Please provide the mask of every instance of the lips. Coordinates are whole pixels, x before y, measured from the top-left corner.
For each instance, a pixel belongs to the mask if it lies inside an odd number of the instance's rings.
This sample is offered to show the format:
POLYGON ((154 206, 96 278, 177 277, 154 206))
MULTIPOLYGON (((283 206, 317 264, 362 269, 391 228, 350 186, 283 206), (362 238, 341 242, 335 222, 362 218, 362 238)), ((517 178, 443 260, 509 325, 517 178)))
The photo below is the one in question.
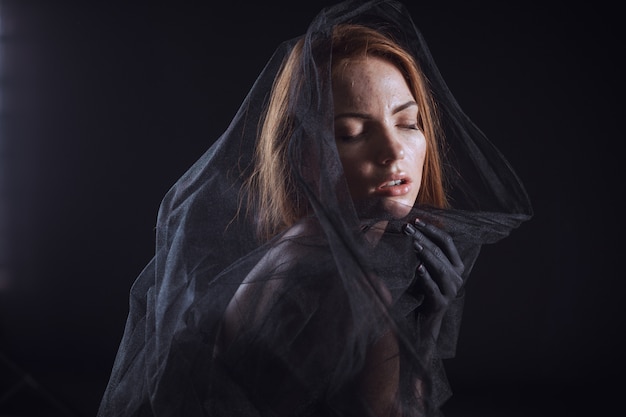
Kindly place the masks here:
POLYGON ((399 185, 406 183, 406 181, 404 180, 393 180, 386 183, 379 187, 380 188, 384 188, 391 187, 399 185))
POLYGON ((401 173, 399 174, 391 175, 385 179, 382 183, 375 188, 382 189, 399 186, 409 184, 411 181, 405 174, 401 173))
POLYGON ((395 175, 388 178, 383 182, 379 184, 376 188, 376 193, 380 195, 387 196, 399 196, 407 194, 410 190, 411 186, 411 180, 404 175, 395 175))

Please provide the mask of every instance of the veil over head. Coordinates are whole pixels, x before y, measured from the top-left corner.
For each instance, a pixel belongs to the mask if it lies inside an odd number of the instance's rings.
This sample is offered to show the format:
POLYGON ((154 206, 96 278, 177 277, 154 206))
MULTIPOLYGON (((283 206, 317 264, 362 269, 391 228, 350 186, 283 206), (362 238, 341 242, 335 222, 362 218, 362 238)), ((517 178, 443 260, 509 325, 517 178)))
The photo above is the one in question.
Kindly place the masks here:
POLYGON ((463 299, 459 297, 445 318, 435 357, 425 364, 418 354, 426 338, 415 331, 420 300, 409 293, 417 261, 409 240, 400 232, 402 224, 417 217, 450 233, 464 261, 466 280, 482 245, 497 242, 533 215, 524 187, 505 158, 464 113, 445 84, 422 37, 404 6, 395 0, 347 1, 321 10, 301 37, 283 42, 269 60, 225 131, 171 188, 162 200, 157 221, 155 255, 133 284, 126 327, 98 416, 365 416, 355 383, 367 359, 368 346, 385 331, 392 328, 400 344, 401 388, 398 397, 398 416, 437 415, 438 407, 452 394, 440 359, 454 356, 463 299), (424 73, 434 97, 445 135, 441 150, 450 209, 416 205, 405 219, 384 218, 383 213, 369 212, 367 219, 351 200, 335 144, 329 42, 333 27, 342 23, 359 23, 387 33, 414 56, 424 73), (300 223, 263 242, 256 235, 256 219, 244 187, 253 167, 255 146, 272 84, 286 57, 299 39, 303 40, 303 54, 297 63, 302 82, 292 93, 289 110, 294 126, 288 137, 290 169, 298 191, 308 199, 312 212, 300 223), (382 239, 374 249, 366 244, 361 233, 364 220, 376 225, 381 219, 389 222, 382 239), (237 293, 246 287, 238 305, 240 319, 224 344, 224 313, 237 293), (424 383, 423 399, 417 397, 412 380, 424 383))

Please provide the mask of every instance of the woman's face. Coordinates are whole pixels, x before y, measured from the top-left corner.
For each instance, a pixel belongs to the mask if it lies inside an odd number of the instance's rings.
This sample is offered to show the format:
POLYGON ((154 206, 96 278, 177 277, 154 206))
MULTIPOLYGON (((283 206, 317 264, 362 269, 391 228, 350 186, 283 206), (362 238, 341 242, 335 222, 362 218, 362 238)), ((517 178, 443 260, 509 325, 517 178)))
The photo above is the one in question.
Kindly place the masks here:
POLYGON ((367 57, 339 63, 333 74, 333 88, 336 143, 352 198, 356 202, 382 204, 382 208, 397 218, 407 214, 415 202, 420 188, 427 141, 418 125, 418 107, 406 81, 396 66, 385 60, 375 57, 367 57))

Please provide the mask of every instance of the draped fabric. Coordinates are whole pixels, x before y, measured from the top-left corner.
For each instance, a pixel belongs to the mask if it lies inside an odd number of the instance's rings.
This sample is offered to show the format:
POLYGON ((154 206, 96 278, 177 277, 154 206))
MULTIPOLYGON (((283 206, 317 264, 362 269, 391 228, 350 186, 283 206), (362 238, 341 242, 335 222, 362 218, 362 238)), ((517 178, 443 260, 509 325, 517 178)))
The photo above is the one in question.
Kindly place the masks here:
POLYGON ((462 292, 449 309, 436 341, 419 332, 421 296, 411 289, 418 261, 409 239, 401 231, 402 225, 417 217, 450 233, 464 261, 466 281, 482 246, 499 241, 533 215, 523 184, 498 150, 463 112, 441 77, 420 33, 402 4, 393 0, 357 1, 349 0, 320 11, 302 36, 305 51, 298 65, 308 81, 301 85, 288 110, 295 123, 289 137, 289 163, 299 191, 310 201, 311 213, 270 240, 261 242, 255 234, 255 213, 249 210, 244 184, 251 171, 260 122, 273 81, 285 57, 299 38, 285 41, 270 58, 227 129, 171 188, 162 200, 157 221, 155 255, 136 280, 130 292, 130 309, 123 337, 99 411, 98 417, 147 416, 373 416, 367 393, 381 393, 390 385, 397 386, 393 416, 435 416, 452 392, 441 360, 454 356, 463 307, 462 292), (335 144, 328 39, 333 26, 346 22, 365 24, 389 33, 416 58, 427 78, 437 104, 445 134, 443 150, 446 184, 452 207, 444 209, 416 205, 405 219, 385 218, 385 214, 356 207, 350 198, 335 144), (384 375, 372 379, 370 353, 388 334, 397 346, 399 371, 391 382, 384 375), (364 231, 383 220, 387 222, 382 238, 373 246, 364 239, 364 231), (435 354, 425 359, 420 353, 428 343, 436 343, 435 354))

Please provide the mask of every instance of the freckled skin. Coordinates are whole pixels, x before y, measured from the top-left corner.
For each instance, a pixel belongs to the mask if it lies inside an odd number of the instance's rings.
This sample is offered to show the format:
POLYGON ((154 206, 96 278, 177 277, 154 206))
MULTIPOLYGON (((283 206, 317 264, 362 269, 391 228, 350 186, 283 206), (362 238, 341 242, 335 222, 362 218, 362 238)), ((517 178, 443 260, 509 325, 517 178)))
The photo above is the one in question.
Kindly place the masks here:
POLYGON ((406 215, 415 202, 419 191, 426 149, 426 140, 418 124, 418 109, 413 96, 401 72, 391 62, 375 57, 367 57, 362 59, 346 61, 338 64, 333 75, 333 92, 335 111, 335 135, 338 150, 352 198, 356 201, 364 199, 379 199, 385 209, 398 218, 406 215))

